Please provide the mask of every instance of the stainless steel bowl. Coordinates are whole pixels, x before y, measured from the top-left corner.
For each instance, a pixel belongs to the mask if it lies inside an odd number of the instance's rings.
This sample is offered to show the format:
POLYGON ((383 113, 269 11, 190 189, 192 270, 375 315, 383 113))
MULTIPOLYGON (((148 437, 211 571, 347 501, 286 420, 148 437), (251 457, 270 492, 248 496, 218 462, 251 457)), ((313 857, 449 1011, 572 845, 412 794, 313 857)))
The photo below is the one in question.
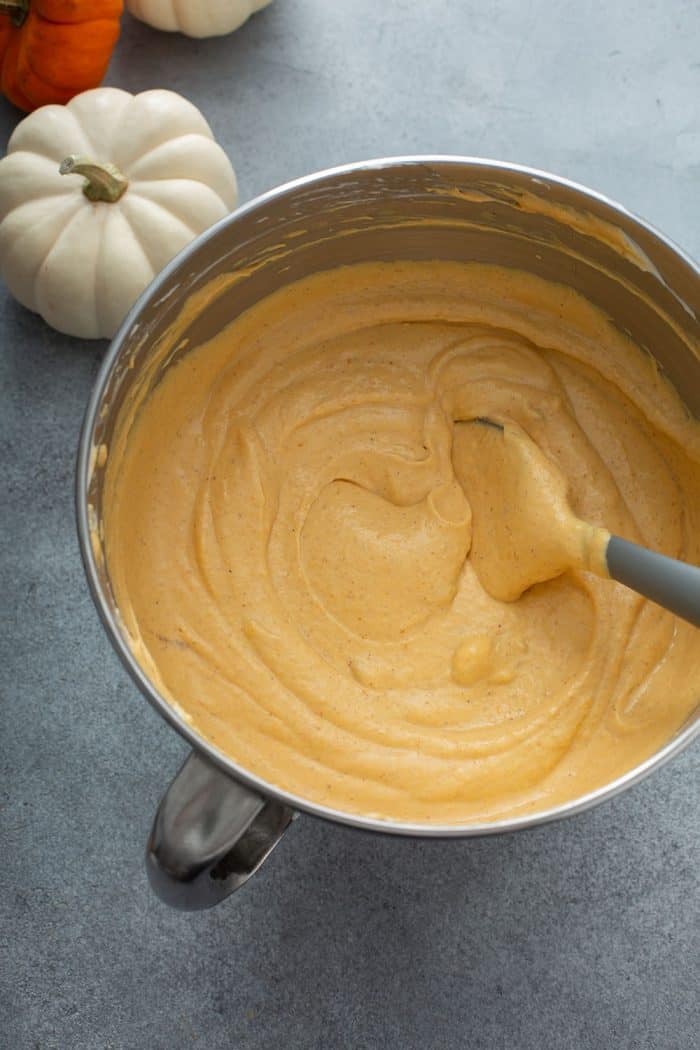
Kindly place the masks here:
POLYGON ((108 351, 90 399, 81 436, 77 474, 77 521, 82 554, 92 595, 112 644, 145 697, 192 746, 192 752, 160 803, 147 849, 147 865, 153 888, 169 903, 186 909, 210 906, 237 888, 257 869, 299 811, 365 829, 411 836, 461 837, 510 832, 583 811, 631 786, 686 747, 700 732, 698 715, 652 757, 606 786, 564 805, 518 819, 458 826, 418 825, 385 821, 339 812, 290 794, 250 773, 204 740, 161 695, 136 662, 122 630, 102 549, 101 532, 104 473, 100 446, 109 448, 122 405, 145 376, 151 384, 183 352, 207 339, 253 303, 287 283, 320 269, 367 260, 418 259, 475 260, 518 268, 573 287, 610 316, 616 325, 656 358, 693 413, 700 417, 700 325, 694 309, 700 301, 700 270, 679 249, 637 217, 592 191, 544 172, 481 159, 431 156, 375 160, 326 171, 287 184, 254 200, 200 236, 161 272, 130 312, 108 351), (181 313, 188 298, 218 277, 221 292, 193 316, 181 313), (165 340, 172 341, 172 353, 163 353, 165 340))

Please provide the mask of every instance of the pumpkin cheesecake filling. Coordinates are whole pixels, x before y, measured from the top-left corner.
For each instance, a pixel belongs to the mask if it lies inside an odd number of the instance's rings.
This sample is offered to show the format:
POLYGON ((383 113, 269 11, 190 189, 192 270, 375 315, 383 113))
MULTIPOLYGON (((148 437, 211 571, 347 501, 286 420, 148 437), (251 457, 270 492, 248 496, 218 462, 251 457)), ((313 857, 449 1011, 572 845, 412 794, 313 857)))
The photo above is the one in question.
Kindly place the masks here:
MULTIPOLYGON (((610 781, 657 751, 691 715, 700 694, 700 636, 692 627, 612 581, 552 563, 551 578, 525 577, 517 558, 489 561, 489 537, 479 533, 479 508, 490 495, 507 500, 510 488, 489 475, 463 422, 484 415, 524 431, 563 478, 576 517, 674 557, 700 563, 700 428, 650 358, 574 291, 515 271, 472 263, 365 263, 312 276, 276 292, 241 315, 210 341, 184 354, 136 409, 125 414, 108 454, 104 520, 107 566, 125 629, 142 668, 202 735, 248 770, 291 793, 338 810, 407 822, 461 824, 524 815, 574 799, 610 781)), ((512 550, 533 540, 513 529, 512 550)))

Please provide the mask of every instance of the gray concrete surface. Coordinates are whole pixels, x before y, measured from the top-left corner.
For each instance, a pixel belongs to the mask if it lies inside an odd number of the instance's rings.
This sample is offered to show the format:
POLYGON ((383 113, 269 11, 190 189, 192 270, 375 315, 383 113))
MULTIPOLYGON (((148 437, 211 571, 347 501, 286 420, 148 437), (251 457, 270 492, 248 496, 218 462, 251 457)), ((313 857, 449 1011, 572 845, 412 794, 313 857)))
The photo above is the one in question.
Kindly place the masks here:
MULTIPOLYGON (((84 404, 104 348, 58 336, 0 292, 2 487, 1 580, 0 1047, 69 1050, 219 1048, 495 1050, 684 1050, 698 1045, 698 752, 688 753, 627 795, 575 820, 512 837, 465 843, 398 842, 300 819, 262 872, 238 897, 210 913, 185 915, 169 911, 150 894, 142 865, 142 847, 160 793, 186 749, 140 698, 111 652, 85 589, 74 533, 71 490, 75 445, 84 404)), ((297 174, 372 155, 434 151, 476 153, 547 167, 611 194, 650 219, 699 257, 698 179, 700 175, 700 8, 691 0, 561 0, 557 5, 539 0, 279 0, 232 38, 200 43, 158 34, 128 19, 107 80, 133 91, 163 85, 184 92, 203 109, 239 171, 243 199, 297 174)), ((2 145, 18 116, 4 103, 0 108, 2 145)))

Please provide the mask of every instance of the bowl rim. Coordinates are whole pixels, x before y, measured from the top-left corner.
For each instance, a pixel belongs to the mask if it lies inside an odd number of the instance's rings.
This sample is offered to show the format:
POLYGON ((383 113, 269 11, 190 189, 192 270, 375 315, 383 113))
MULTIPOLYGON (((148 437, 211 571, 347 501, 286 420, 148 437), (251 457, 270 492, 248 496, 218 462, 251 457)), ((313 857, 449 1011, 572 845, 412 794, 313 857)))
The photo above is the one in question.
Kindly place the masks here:
POLYGON ((104 628, 120 660, 143 695, 168 724, 212 765, 266 800, 272 799, 321 819, 367 831, 410 837, 441 838, 479 837, 535 827, 581 813, 612 798, 636 784, 684 750, 700 733, 700 716, 686 726, 673 739, 640 764, 606 784, 571 801, 536 812, 482 823, 452 824, 405 822, 338 810, 287 791, 247 770, 207 740, 162 696, 140 666, 122 633, 103 589, 90 536, 88 495, 92 466, 93 437, 106 389, 126 338, 144 308, 159 296, 160 289, 192 254, 226 228, 271 202, 313 184, 363 171, 415 166, 453 165, 458 168, 484 168, 531 177, 532 181, 556 185, 604 206, 615 217, 624 217, 659 241, 692 270, 700 282, 700 268, 688 254, 654 226, 614 200, 576 181, 525 165, 481 157, 444 154, 419 154, 371 159, 327 168, 286 182, 249 200, 189 242, 154 278, 125 317, 109 346, 92 387, 81 427, 75 477, 76 520, 80 551, 89 589, 104 628))

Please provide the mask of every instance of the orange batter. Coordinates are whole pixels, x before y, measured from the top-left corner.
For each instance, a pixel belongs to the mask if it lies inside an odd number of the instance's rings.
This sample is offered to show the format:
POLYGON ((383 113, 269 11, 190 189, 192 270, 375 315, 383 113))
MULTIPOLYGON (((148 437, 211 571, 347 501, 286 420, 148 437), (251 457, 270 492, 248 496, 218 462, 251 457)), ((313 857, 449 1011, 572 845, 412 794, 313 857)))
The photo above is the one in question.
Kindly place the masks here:
MULTIPOLYGON (((358 265, 310 277, 267 298, 171 368, 138 412, 129 414, 108 457, 104 523, 107 564, 130 643, 145 670, 205 737, 249 770, 295 794, 343 811, 413 822, 464 823, 528 813, 572 799, 608 782, 656 751, 689 716, 700 694, 700 636, 693 628, 611 581, 558 565, 517 581, 503 558, 490 564, 488 537, 479 534, 478 507, 498 486, 459 421, 489 415, 522 428, 565 479, 572 511, 586 521, 688 562, 700 562, 700 427, 648 358, 573 291, 518 272, 488 266, 433 262, 358 265)), ((513 535, 514 550, 528 537, 513 535)))

